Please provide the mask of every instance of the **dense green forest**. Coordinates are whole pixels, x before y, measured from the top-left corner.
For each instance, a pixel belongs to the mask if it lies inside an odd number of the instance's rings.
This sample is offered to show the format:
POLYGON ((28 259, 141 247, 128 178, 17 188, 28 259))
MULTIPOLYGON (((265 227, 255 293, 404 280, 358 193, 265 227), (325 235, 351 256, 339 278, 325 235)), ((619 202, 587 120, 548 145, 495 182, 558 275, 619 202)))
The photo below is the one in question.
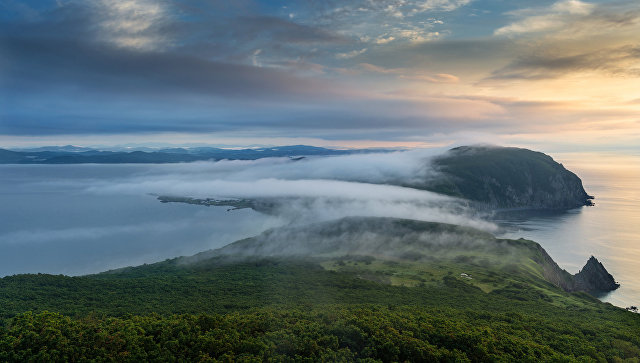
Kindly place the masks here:
POLYGON ((284 359, 341 360, 370 359, 386 361, 447 360, 473 361, 527 359, 589 360, 612 361, 640 356, 640 315, 600 302, 584 293, 566 293, 548 286, 548 292, 515 282, 487 293, 451 273, 412 287, 363 279, 356 269, 377 264, 367 259, 351 258, 330 263, 344 264, 344 271, 328 270, 311 261, 290 262, 274 260, 261 260, 188 269, 177 272, 165 264, 132 270, 125 273, 78 277, 31 275, 8 277, 1 280, 3 326, 0 330, 0 361, 44 360, 73 361, 89 359, 108 360, 187 360, 284 359))
MULTIPOLYGON (((526 360, 573 361, 615 361, 640 355, 637 332, 630 328, 620 331, 616 328, 628 325, 621 321, 610 322, 600 328, 582 317, 576 325, 575 313, 542 315, 511 311, 490 313, 468 309, 379 306, 355 306, 333 305, 320 308, 261 308, 239 313, 164 316, 154 315, 107 318, 86 317, 82 319, 72 319, 55 313, 25 314, 16 317, 0 338, 0 359, 4 361, 25 361, 31 359, 46 361, 114 360, 123 361, 166 360, 205 361, 211 360, 280 361, 292 360, 353 361, 502 361, 526 360)), ((595 318, 599 323, 606 320, 595 318)))
MULTIPOLYGON (((455 250, 423 249, 430 256, 417 256, 408 249, 398 256, 376 255, 236 257, 213 252, 88 276, 19 275, 0 278, 0 361, 144 361, 238 361, 515 361, 637 361, 640 356, 640 315, 602 302, 583 292, 566 292, 545 279, 541 252, 532 241, 493 240, 494 246, 486 235, 475 235, 474 241, 482 240, 482 250, 469 244, 455 250)), ((467 238, 472 231, 440 225, 395 221, 406 228, 464 232, 467 238)), ((263 243, 259 238, 240 241, 237 247, 263 243)))

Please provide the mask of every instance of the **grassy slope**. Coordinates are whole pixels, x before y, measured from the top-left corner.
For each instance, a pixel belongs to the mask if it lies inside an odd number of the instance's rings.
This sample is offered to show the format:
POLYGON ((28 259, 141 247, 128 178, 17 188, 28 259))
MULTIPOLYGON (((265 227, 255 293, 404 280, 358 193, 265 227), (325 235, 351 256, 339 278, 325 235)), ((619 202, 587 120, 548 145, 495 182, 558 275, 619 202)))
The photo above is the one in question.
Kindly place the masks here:
MULTIPOLYGON (((542 278, 542 268, 533 241, 508 241, 510 253, 500 255, 489 249, 469 249, 439 253, 436 257, 402 258, 383 256, 326 256, 314 258, 279 257, 232 260, 226 256, 214 256, 186 265, 183 258, 90 276, 75 277, 40 275, 21 275, 0 279, 0 313, 7 330, 0 333, 0 351, 19 351, 30 335, 32 349, 52 344, 41 330, 58 328, 60 337, 86 331, 110 331, 109 336, 132 335, 122 341, 155 341, 153 347, 130 346, 127 351, 140 350, 138 354, 165 354, 191 360, 205 355, 221 357, 224 353, 238 358, 249 343, 259 345, 254 355, 290 357, 297 355, 317 358, 343 354, 345 359, 370 358, 385 360, 419 359, 415 344, 427 344, 419 350, 433 359, 466 358, 474 360, 491 360, 492 354, 508 359, 558 358, 592 360, 611 360, 640 356, 640 316, 598 301, 585 294, 567 294, 542 278), (172 340, 163 334, 154 334, 152 327, 173 335, 179 327, 190 348, 179 352, 170 350, 172 340), (214 332, 226 338, 241 334, 224 347, 201 342, 214 332), (72 316, 73 320, 56 315, 21 315, 11 323, 9 318, 27 311, 53 311, 72 316), (315 350, 305 350, 304 333, 317 344, 315 350), (247 332, 245 327, 260 323, 264 324, 258 332, 247 332), (202 325, 199 319, 213 319, 218 325, 202 325), (353 331, 369 332, 360 334, 357 342, 353 342, 353 331), (171 314, 204 314, 211 314, 204 317, 189 315, 176 317, 171 314), (461 273, 469 274, 473 279, 462 278, 461 273)), ((90 339, 84 332, 87 355, 102 338, 97 335, 90 339)), ((103 354, 116 354, 115 345, 107 345, 103 354)))

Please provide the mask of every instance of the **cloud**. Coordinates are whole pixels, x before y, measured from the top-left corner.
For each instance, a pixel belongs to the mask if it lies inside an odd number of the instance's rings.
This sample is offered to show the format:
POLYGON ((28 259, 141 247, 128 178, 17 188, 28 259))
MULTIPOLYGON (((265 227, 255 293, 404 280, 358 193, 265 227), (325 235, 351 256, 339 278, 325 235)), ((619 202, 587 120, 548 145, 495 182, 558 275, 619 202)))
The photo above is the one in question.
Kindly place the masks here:
POLYGON ((385 36, 387 35, 376 38, 375 41, 376 44, 386 44, 396 39, 394 36, 385 36))
POLYGON ((516 20, 495 30, 493 34, 499 38, 506 36, 514 41, 513 56, 505 65, 494 70, 486 79, 499 80, 536 80, 560 78, 579 73, 597 73, 611 77, 639 77, 640 70, 637 64, 638 54, 638 40, 637 36, 640 32, 640 14, 635 3, 631 2, 605 3, 596 4, 575 0, 563 0, 555 3, 551 6, 520 9, 506 13, 516 20))
POLYGON ((394 201, 410 203, 412 201, 443 201, 447 199, 433 193, 414 189, 395 186, 333 180, 313 179, 300 179, 292 180, 267 178, 248 181, 242 180, 228 180, 224 178, 207 180, 186 180, 173 176, 168 179, 153 180, 103 187, 91 188, 90 191, 96 191, 101 189, 108 192, 139 193, 143 190, 147 190, 151 193, 171 195, 185 195, 197 197, 209 197, 221 199, 236 198, 247 198, 251 199, 260 198, 307 198, 322 197, 349 200, 367 200, 371 198, 383 202, 389 202, 394 201))
POLYGON ((442 151, 440 149, 407 152, 383 153, 313 158, 293 162, 285 158, 264 159, 253 161, 225 161, 179 165, 167 165, 155 167, 148 173, 115 183, 95 184, 88 188, 90 192, 104 194, 134 194, 153 193, 163 195, 226 199, 233 198, 268 200, 276 206, 271 211, 281 218, 298 223, 303 223, 340 218, 347 216, 383 216, 416 219, 466 225, 491 230, 495 226, 473 215, 460 200, 426 191, 397 185, 422 185, 438 174, 430 167, 430 158, 442 151))
MULTIPOLYGON (((211 132, 251 130, 268 127, 287 136, 303 130, 322 130, 313 136, 333 130, 356 130, 366 127, 372 132, 389 128, 442 127, 452 124, 441 118, 457 117, 448 104, 438 105, 421 99, 407 100, 389 96, 375 88, 361 88, 358 80, 343 79, 335 62, 353 62, 354 58, 365 57, 372 48, 352 38, 354 33, 341 28, 339 17, 325 18, 321 12, 311 14, 291 8, 284 17, 276 13, 263 13, 259 7, 241 2, 223 6, 207 2, 182 3, 170 1, 125 0, 90 3, 78 1, 68 1, 32 10, 38 15, 30 20, 18 17, 0 24, 0 60, 2 72, 0 92, 1 133, 16 135, 72 134, 76 133, 211 132), (293 20, 287 16, 292 12, 299 14, 293 20)), ((384 6, 396 5, 407 10, 420 6, 421 11, 448 11, 465 3, 460 1, 388 2, 384 6)), ((400 31, 403 35, 399 38, 386 32, 385 40, 424 37, 430 30, 430 24, 392 24, 391 31, 400 31)), ((454 78, 439 75, 447 73, 438 71, 419 75, 427 82, 450 82, 454 78)), ((378 6, 365 1, 353 4, 352 15, 370 12, 357 10, 362 7, 372 10, 378 6)))
POLYGON ((348 52, 342 53, 338 53, 336 54, 336 58, 341 59, 347 59, 354 58, 360 55, 365 53, 367 50, 367 48, 362 48, 364 49, 350 51, 348 52))
POLYGON ((218 254, 260 256, 288 255, 339 256, 357 256, 370 255, 378 257, 383 256, 403 259, 422 260, 429 260, 437 256, 452 258, 451 254, 452 250, 465 251, 472 249, 476 252, 482 250, 492 254, 498 254, 506 260, 517 251, 510 250, 509 245, 496 240, 492 235, 466 229, 443 226, 423 225, 419 228, 420 223, 409 223, 394 219, 352 217, 328 222, 302 226, 288 226, 266 231, 250 240, 227 246, 220 250, 182 259, 181 263, 189 263, 218 254))
POLYGON ((200 165, 196 163, 186 164, 181 166, 186 173, 202 172, 208 174, 220 175, 229 180, 248 181, 267 178, 292 180, 313 179, 350 181, 383 184, 397 184, 401 181, 408 184, 423 182, 433 176, 429 166, 430 158, 442 152, 442 149, 435 148, 431 149, 421 149, 410 151, 358 154, 317 158, 308 158, 292 164, 288 158, 269 158, 252 161, 232 160, 200 165))
POLYGON ((362 69, 369 72, 383 74, 392 74, 396 75, 400 78, 413 80, 424 81, 432 83, 456 83, 460 80, 457 76, 443 73, 432 74, 426 73, 422 70, 401 68, 386 68, 367 63, 361 63, 357 65, 362 69))
POLYGON ((636 38, 640 21, 640 12, 637 8, 637 3, 630 1, 607 3, 591 3, 574 0, 557 1, 550 7, 540 7, 519 9, 505 14, 512 17, 515 21, 494 30, 494 35, 499 36, 540 38, 545 41, 562 39, 577 42, 588 37, 590 41, 600 45, 602 40, 608 39, 615 44, 621 40, 632 40, 636 38))
POLYGON ((432 17, 435 15, 452 12, 469 4, 472 0, 383 0, 379 1, 359 0, 351 0, 337 3, 330 2, 310 4, 296 8, 296 15, 308 23, 332 29, 348 37, 355 38, 370 46, 382 46, 398 42, 417 43, 439 39, 450 32, 432 29, 445 23, 432 17))
POLYGON ((395 37, 407 40, 414 43, 420 43, 425 42, 432 41, 441 37, 442 33, 437 31, 427 31, 420 29, 397 29, 393 31, 395 37))
POLYGON ((360 0, 340 1, 338 7, 333 4, 312 6, 308 10, 316 13, 320 19, 327 19, 336 22, 354 16, 365 14, 373 13, 373 15, 382 14, 382 16, 400 17, 409 16, 413 16, 427 12, 451 12, 472 2, 472 0, 382 0, 378 1, 360 0))
POLYGON ((637 64, 637 60, 640 59, 640 46, 623 46, 621 47, 607 48, 567 55, 563 49, 538 49, 534 52, 525 56, 521 56, 506 66, 492 72, 490 79, 528 79, 535 80, 561 77, 571 73, 589 71, 603 72, 613 76, 625 76, 640 77, 640 68, 637 64))
POLYGON ((278 69, 265 69, 248 65, 219 62, 189 55, 161 52, 139 52, 135 50, 116 48, 105 45, 74 41, 12 37, 1 39, 3 52, 0 59, 5 66, 4 92, 41 92, 49 90, 58 91, 59 85, 68 85, 62 88, 69 91, 79 89, 83 93, 90 92, 101 94, 127 94, 142 97, 160 94, 183 96, 192 94, 231 98, 243 97, 270 98, 284 96, 297 98, 310 93, 334 93, 326 82, 300 78, 278 69))
POLYGON ((382 10, 384 14, 395 17, 413 16, 427 12, 450 12, 469 4, 472 0, 385 0, 379 1, 353 0, 344 2, 340 8, 336 9, 335 13, 342 15, 361 12, 377 12, 382 10))
POLYGON ((0 133, 5 135, 118 134, 134 133, 142 138, 151 133, 240 133, 245 136, 384 139, 404 140, 472 132, 489 134, 530 131, 533 124, 578 126, 587 111, 611 111, 601 122, 606 125, 612 117, 627 112, 615 99, 638 99, 633 83, 638 75, 637 54, 640 14, 635 1, 598 2, 558 1, 547 6, 517 2, 486 3, 463 0, 362 0, 290 3, 285 8, 258 1, 213 2, 200 0, 186 2, 137 0, 93 1, 68 0, 53 2, 8 2, 0 16, 0 133), (506 95, 521 102, 542 102, 551 98, 575 103, 561 111, 531 107, 528 115, 513 103, 499 103, 506 95), (567 80, 562 85, 545 82, 567 80))
MULTIPOLYGON (((143 51, 109 44, 88 42, 83 39, 48 39, 10 33, 1 40, 0 62, 4 63, 0 103, 4 104, 0 133, 18 135, 143 132, 205 132, 254 129, 267 126, 282 133, 303 130, 356 130, 366 126, 370 131, 401 127, 452 127, 444 118, 465 118, 469 113, 445 102, 441 104, 423 99, 403 99, 360 88, 347 81, 312 76, 328 72, 330 68, 303 60, 282 63, 277 67, 263 65, 264 51, 253 50, 251 54, 262 67, 206 59, 189 53, 184 54, 166 51, 143 51), (291 74, 290 67, 296 67, 305 74, 291 74)), ((429 81, 445 82, 453 79, 426 73, 429 81)), ((488 112, 479 112, 473 118, 486 117, 488 112)))
POLYGON ((499 28, 494 31, 494 35, 509 35, 527 33, 532 33, 556 30, 563 27, 569 22, 582 18, 591 14, 595 8, 595 5, 577 0, 564 0, 555 3, 550 8, 544 7, 533 9, 526 9, 513 12, 511 14, 520 19, 506 26, 499 28))
POLYGON ((397 74, 401 73, 405 71, 404 69, 396 68, 394 69, 386 68, 378 66, 368 63, 362 63, 358 64, 358 66, 363 69, 367 71, 376 73, 393 74, 397 74))
POLYGON ((457 76, 449 74, 439 73, 440 74, 427 75, 421 74, 407 75, 403 75, 402 78, 416 80, 424 81, 432 83, 458 83, 460 79, 457 76))
POLYGON ((440 11, 453 11, 461 7, 469 4, 473 0, 426 0, 418 3, 417 8, 420 12, 433 11, 435 10, 440 11))
POLYGON ((166 46, 172 40, 164 38, 157 30, 169 16, 169 12, 161 2, 146 0, 102 0, 98 2, 98 11, 103 18, 100 24, 103 35, 107 41, 112 42, 118 46, 150 50, 166 46))

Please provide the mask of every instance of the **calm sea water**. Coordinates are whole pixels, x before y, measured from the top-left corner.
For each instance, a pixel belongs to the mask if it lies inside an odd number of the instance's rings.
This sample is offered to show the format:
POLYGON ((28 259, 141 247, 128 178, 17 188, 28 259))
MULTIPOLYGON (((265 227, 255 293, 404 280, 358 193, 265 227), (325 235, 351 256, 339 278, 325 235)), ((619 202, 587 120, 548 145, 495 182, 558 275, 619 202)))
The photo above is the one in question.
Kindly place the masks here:
MULTIPOLYGON (((154 262, 181 255, 189 255, 208 249, 220 247, 235 240, 257 234, 268 228, 280 225, 284 222, 246 209, 227 212, 226 208, 178 204, 161 204, 152 196, 141 193, 101 193, 90 190, 91 186, 123 182, 141 176, 151 180, 176 167, 169 165, 0 165, 0 276, 35 272, 75 275, 93 273, 120 267, 154 262)), ((640 305, 640 156, 557 154, 553 157, 581 176, 587 192, 596 196, 596 207, 585 207, 560 213, 510 215, 499 220, 502 237, 531 239, 540 243, 561 267, 572 273, 578 272, 591 255, 596 256, 621 284, 620 289, 601 298, 618 306, 640 305)))
POLYGON ((108 269, 154 262, 182 255, 190 255, 212 248, 217 248, 239 239, 251 236, 276 225, 277 221, 248 209, 227 212, 225 207, 206 207, 176 203, 162 204, 152 196, 141 193, 137 194, 97 193, 86 190, 90 186, 125 181, 140 175, 149 175, 166 166, 158 165, 1 165, 0 170, 0 276, 22 273, 46 273, 75 275, 100 272, 108 269))
POLYGON ((534 240, 541 244, 561 267, 572 273, 578 272, 584 265, 591 254, 597 258, 622 286, 620 288, 602 297, 601 300, 620 306, 640 305, 640 156, 596 154, 557 154, 552 156, 570 170, 574 171, 582 180, 586 191, 596 197, 594 207, 583 207, 562 213, 532 214, 513 215, 500 221, 505 230, 501 235, 508 238, 524 238, 534 240))

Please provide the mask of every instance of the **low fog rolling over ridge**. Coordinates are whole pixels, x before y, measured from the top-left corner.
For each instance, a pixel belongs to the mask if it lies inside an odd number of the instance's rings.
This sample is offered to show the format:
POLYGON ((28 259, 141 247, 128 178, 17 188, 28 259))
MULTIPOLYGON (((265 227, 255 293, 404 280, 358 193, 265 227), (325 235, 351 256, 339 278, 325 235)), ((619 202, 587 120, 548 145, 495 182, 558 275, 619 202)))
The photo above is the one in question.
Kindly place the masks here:
POLYGON ((470 254, 491 253, 501 256, 502 261, 508 260, 511 254, 516 253, 517 247, 501 242, 492 235, 475 229, 448 224, 382 217, 348 217, 340 219, 300 226, 287 226, 268 230, 258 236, 238 241, 222 248, 177 260, 181 263, 190 263, 217 256, 253 257, 260 256, 334 257, 345 256, 369 256, 416 261, 432 261, 437 258, 451 258, 466 252, 470 254))
POLYGON ((437 176, 438 172, 431 166, 432 157, 442 153, 441 149, 418 150, 323 157, 311 157, 299 160, 292 160, 288 158, 268 158, 250 161, 236 160, 153 166, 143 173, 112 183, 98 183, 87 188, 91 193, 139 194, 148 193, 152 194, 203 198, 268 200, 275 205, 272 212, 282 219, 283 223, 307 223, 336 219, 349 216, 369 216, 405 218, 448 223, 478 228, 488 231, 495 231, 497 226, 483 220, 467 207, 465 201, 435 193, 399 185, 421 184, 437 176))

